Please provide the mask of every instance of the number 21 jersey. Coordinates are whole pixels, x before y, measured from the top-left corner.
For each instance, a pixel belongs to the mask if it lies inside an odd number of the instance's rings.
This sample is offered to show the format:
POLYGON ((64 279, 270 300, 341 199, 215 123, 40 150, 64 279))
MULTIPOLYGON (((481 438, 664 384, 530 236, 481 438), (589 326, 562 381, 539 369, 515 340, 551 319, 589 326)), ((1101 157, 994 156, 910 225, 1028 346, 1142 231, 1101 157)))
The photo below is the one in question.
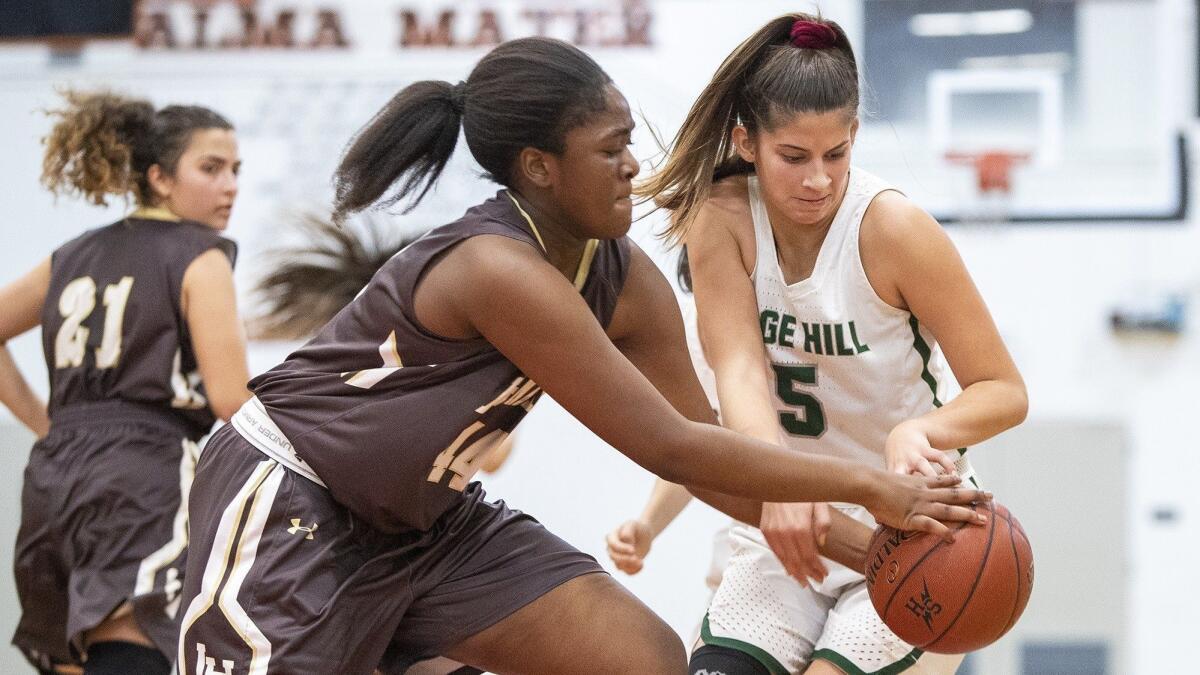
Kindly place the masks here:
POLYGON ((57 249, 51 256, 51 280, 42 312, 42 340, 51 386, 49 409, 52 420, 56 411, 76 403, 119 400, 157 409, 181 422, 191 438, 200 438, 216 420, 208 407, 188 329, 180 307, 184 272, 197 257, 211 248, 221 248, 233 261, 235 244, 201 223, 180 220, 163 209, 142 209, 116 223, 88 231, 57 249))

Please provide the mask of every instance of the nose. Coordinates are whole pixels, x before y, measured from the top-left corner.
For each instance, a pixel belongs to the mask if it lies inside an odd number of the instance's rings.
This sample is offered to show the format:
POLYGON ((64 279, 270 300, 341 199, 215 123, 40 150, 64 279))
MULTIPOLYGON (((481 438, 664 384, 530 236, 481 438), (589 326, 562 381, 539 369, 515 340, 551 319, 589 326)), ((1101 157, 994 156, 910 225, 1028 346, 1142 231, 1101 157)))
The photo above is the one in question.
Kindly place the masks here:
POLYGON ((621 167, 622 177, 628 180, 632 180, 640 171, 640 164, 634 156, 629 148, 625 148, 623 159, 621 167))
POLYGON ((223 191, 227 196, 234 197, 238 192, 238 177, 236 173, 230 172, 224 182, 223 191))
POLYGON ((801 182, 802 186, 809 189, 820 191, 826 190, 832 184, 832 179, 827 168, 822 161, 818 160, 811 163, 809 170, 806 172, 801 182))

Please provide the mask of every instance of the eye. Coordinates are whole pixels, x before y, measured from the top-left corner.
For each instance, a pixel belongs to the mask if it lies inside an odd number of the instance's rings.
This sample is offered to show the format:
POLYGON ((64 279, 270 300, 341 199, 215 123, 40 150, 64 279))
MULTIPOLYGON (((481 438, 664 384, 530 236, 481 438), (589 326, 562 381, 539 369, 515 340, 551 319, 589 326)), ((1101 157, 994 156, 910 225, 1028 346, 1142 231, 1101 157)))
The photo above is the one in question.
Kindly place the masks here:
POLYGON ((804 159, 803 157, 783 154, 782 157, 785 162, 793 164, 801 163, 804 159))
POLYGON ((846 156, 846 151, 839 151, 828 156, 831 159, 840 159, 846 156))

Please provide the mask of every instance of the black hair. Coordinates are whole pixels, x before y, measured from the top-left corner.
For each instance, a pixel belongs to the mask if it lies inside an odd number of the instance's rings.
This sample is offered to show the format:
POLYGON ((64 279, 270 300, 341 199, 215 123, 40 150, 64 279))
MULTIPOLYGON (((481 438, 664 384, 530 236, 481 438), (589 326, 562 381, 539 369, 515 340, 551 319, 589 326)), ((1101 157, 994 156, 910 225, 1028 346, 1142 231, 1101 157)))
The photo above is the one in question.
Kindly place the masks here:
POLYGON ((511 188, 516 159, 523 148, 530 147, 554 153, 563 152, 566 133, 606 107, 609 77, 592 58, 567 42, 537 36, 503 43, 481 59, 464 82, 454 85, 444 81, 419 81, 397 93, 354 138, 335 173, 335 222, 382 199, 387 206, 412 196, 406 210, 412 210, 433 186, 454 151, 461 127, 471 153, 490 179, 511 188))

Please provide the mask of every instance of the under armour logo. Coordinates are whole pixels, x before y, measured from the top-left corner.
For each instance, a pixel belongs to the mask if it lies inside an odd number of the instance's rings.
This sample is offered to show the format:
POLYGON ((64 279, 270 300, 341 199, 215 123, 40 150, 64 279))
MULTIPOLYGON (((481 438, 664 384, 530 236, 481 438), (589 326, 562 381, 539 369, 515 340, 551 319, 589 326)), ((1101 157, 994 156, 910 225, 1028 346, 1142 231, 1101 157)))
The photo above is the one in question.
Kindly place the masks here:
POLYGON ((700 669, 691 674, 693 675, 726 675, 723 671, 716 670, 710 671, 706 669, 700 669))
POLYGON ((290 521, 292 526, 288 528, 287 532, 290 534, 295 534, 300 531, 307 533, 305 539, 310 540, 314 539, 314 533, 318 527, 318 523, 314 522, 311 527, 305 527, 301 525, 301 519, 297 518, 292 518, 290 521))
POLYGON ((222 670, 217 670, 215 658, 206 656, 206 645, 202 642, 197 642, 196 648, 198 653, 195 670, 197 675, 234 675, 234 661, 222 658, 222 670))

